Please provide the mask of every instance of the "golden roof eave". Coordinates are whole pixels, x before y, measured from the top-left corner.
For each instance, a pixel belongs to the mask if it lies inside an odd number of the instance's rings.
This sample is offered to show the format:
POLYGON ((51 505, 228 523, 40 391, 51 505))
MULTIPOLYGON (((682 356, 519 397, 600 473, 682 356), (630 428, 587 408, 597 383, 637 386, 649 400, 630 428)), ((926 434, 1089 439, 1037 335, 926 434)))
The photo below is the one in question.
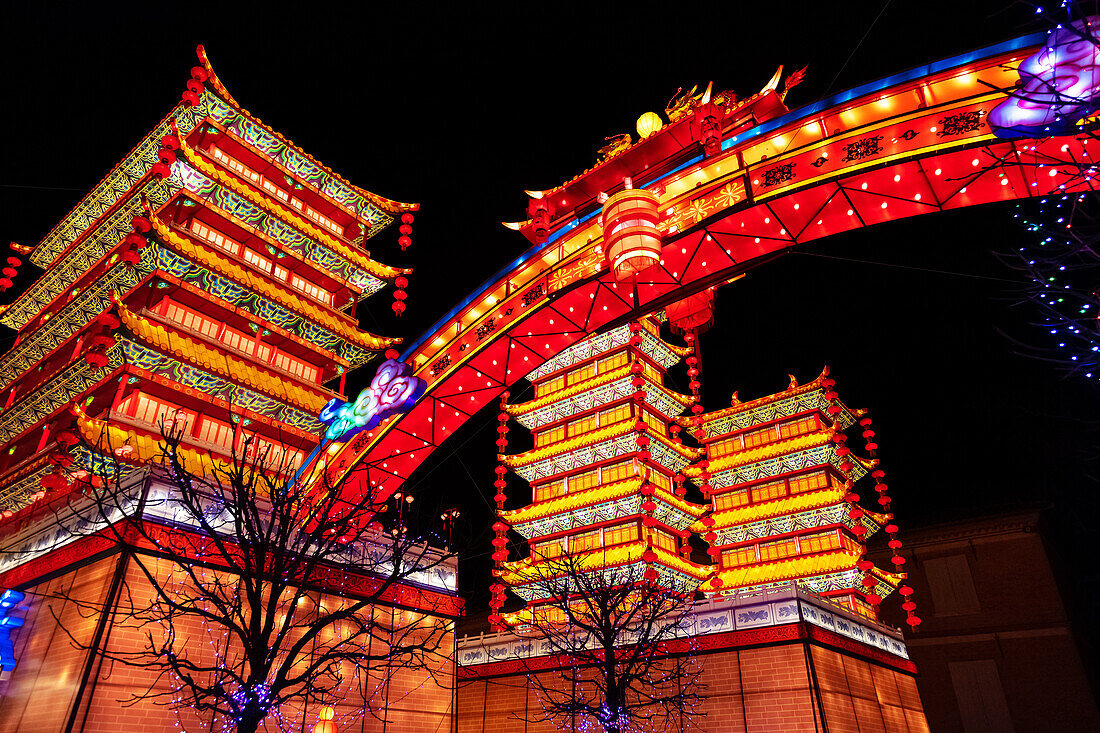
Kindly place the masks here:
POLYGON ((272 135, 316 166, 376 206, 391 214, 406 212, 418 211, 420 205, 415 203, 405 203, 388 199, 356 186, 300 148, 282 134, 265 124, 242 106, 231 94, 214 71, 206 53, 204 46, 200 44, 197 48, 197 55, 209 77, 208 82, 222 99, 231 105, 252 122, 272 135))
MULTIPOLYGON (((644 539, 635 542, 618 545, 611 548, 594 550, 584 554, 581 559, 583 571, 595 571, 601 569, 640 561, 647 547, 644 539)), ((516 586, 538 581, 540 568, 553 568, 554 560, 528 558, 504 563, 500 575, 501 580, 510 585, 516 586)), ((656 546, 651 548, 657 556, 655 563, 680 572, 701 582, 710 577, 714 571, 714 566, 694 563, 664 549, 656 546)), ((554 575, 540 576, 549 579, 555 577, 554 575)))
MULTIPOLYGON (((830 428, 825 430, 799 435, 719 457, 710 461, 708 470, 712 475, 722 471, 754 463, 788 453, 829 444, 835 431, 830 428)), ((684 468, 685 475, 696 479, 704 469, 698 466, 688 466, 684 468)))
POLYGON ((398 276, 412 274, 412 269, 398 268, 382 264, 341 242, 293 210, 254 191, 235 177, 221 170, 201 156, 181 138, 180 143, 180 151, 187 162, 204 175, 246 199, 250 203, 260 208, 270 215, 290 224, 337 252, 343 257, 373 276, 386 281, 391 281, 398 276))
MULTIPOLYGON (((708 413, 703 416, 705 424, 710 422, 748 411, 779 400, 808 393, 823 387, 822 383, 829 373, 829 369, 827 365, 815 379, 807 383, 790 387, 783 391, 764 396, 747 402, 738 402, 730 407, 708 413)), ((683 425, 687 426, 691 424, 691 416, 676 419, 683 425)), ((850 410, 854 414, 858 411, 850 410)))
POLYGON ((150 347, 183 359, 197 367, 213 371, 223 377, 240 382, 246 386, 275 399, 285 401, 313 414, 318 414, 329 400, 329 396, 296 383, 293 379, 253 365, 246 360, 208 346, 178 331, 172 331, 157 322, 132 312, 114 295, 120 318, 130 333, 150 347), (274 385, 284 386, 283 390, 273 389, 274 385))
MULTIPOLYGON (((541 447, 537 447, 522 454, 505 455, 500 458, 506 466, 513 469, 525 466, 551 456, 565 453, 606 440, 634 432, 634 421, 624 420, 606 427, 585 433, 541 447)), ((688 460, 693 460, 702 457, 705 451, 701 448, 691 448, 674 442, 670 439, 650 430, 647 435, 688 460)))
MULTIPOLYGON (((572 510, 580 507, 598 504, 632 495, 640 489, 644 481, 641 477, 635 476, 611 484, 599 485, 577 492, 530 504, 522 508, 500 512, 499 517, 510 526, 514 526, 537 520, 555 514, 572 510)), ((671 506, 691 516, 700 517, 709 509, 704 505, 698 505, 688 502, 658 486, 652 484, 655 490, 655 494, 671 506)))
MULTIPOLYGON (((631 376, 630 363, 609 372, 594 375, 589 378, 524 403, 519 403, 505 406, 505 410, 509 415, 516 416, 524 415, 549 405, 559 400, 566 399, 589 390, 620 379, 631 376)), ((686 406, 694 400, 692 396, 679 394, 654 381, 650 380, 651 384, 679 404, 686 406)))
POLYGON ((165 242, 180 250, 185 255, 193 257, 202 264, 215 270, 242 285, 271 298, 284 307, 328 328, 342 338, 371 350, 379 351, 401 343, 401 337, 382 337, 360 330, 338 315, 325 313, 321 307, 315 306, 267 278, 262 278, 218 253, 212 248, 180 235, 168 227, 155 213, 150 218, 157 235, 165 242))

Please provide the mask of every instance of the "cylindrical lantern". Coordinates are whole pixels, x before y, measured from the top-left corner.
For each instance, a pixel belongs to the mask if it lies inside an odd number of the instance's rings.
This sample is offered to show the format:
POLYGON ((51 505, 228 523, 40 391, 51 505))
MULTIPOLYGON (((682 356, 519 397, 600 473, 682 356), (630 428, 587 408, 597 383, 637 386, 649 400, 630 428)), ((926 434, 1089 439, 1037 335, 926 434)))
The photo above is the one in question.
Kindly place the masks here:
POLYGON ((616 280, 625 281, 660 260, 661 238, 656 225, 659 218, 659 203, 657 195, 647 190, 628 188, 609 197, 604 204, 601 219, 604 235, 604 248, 616 280))

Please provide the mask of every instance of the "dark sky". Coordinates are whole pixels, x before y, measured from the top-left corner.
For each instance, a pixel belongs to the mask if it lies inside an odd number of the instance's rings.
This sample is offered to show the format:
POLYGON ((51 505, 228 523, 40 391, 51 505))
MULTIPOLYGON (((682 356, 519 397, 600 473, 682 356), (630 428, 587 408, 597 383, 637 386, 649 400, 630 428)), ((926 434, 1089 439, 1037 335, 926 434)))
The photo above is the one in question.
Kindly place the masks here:
MULTIPOLYGON (((941 2, 806 2, 762 3, 747 11, 744 3, 514 4, 510 11, 479 4, 368 3, 320 10, 314 2, 282 10, 273 5, 174 3, 162 9, 114 4, 22 3, 8 7, 1 32, 6 52, 5 115, 0 116, 0 236, 32 245, 177 101, 201 41, 223 81, 244 106, 352 181, 380 195, 423 204, 409 255, 399 253, 394 230, 373 241, 377 260, 415 266, 406 318, 393 319, 385 295, 362 316, 365 328, 412 339, 528 244, 498 222, 524 218, 525 189, 549 188, 592 164, 603 137, 632 129, 639 113, 661 109, 678 87, 709 81, 746 95, 758 90, 781 62, 790 70, 809 64, 807 81, 787 98, 793 108, 861 83, 1034 30, 1032 11, 1023 3, 941 2)), ((992 256, 1022 237, 1007 204, 906 220, 832 238, 767 266, 720 292, 718 324, 702 341, 707 408, 725 407, 734 388, 746 399, 785 388, 788 372, 809 380, 828 362, 847 403, 872 409, 901 527, 1032 501, 1051 502, 1066 537, 1078 537, 1096 514, 1095 452, 1098 399, 1094 388, 1060 376, 1051 366, 1017 356, 1004 332, 1042 344, 1042 334, 1027 329, 1028 310, 1013 306, 1013 274, 992 256)), ((426 498, 447 496, 472 520, 475 554, 487 551, 486 510, 494 448, 488 412, 474 419, 409 482, 426 498)), ((475 559, 462 579, 475 608, 484 605, 485 572, 475 559)))

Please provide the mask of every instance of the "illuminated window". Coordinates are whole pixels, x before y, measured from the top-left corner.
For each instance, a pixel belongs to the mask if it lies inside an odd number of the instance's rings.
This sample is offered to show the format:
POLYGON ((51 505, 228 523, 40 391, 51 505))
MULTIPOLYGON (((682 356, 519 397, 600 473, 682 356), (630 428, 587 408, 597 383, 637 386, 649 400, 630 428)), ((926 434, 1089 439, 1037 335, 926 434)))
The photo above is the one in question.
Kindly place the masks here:
POLYGON ((227 168, 247 179, 255 183, 259 182, 260 178, 259 174, 246 166, 242 163, 229 155, 216 146, 211 146, 211 152, 214 158, 220 162, 227 168))
POLYGON ((221 341, 232 348, 250 355, 254 353, 256 344, 253 336, 229 327, 225 327, 221 336, 221 341))
POLYGON ((565 425, 559 425, 555 427, 536 434, 536 447, 540 447, 551 444, 563 440, 565 436, 565 425))
POLYGON ((786 495, 785 481, 781 480, 777 480, 751 487, 751 495, 753 503, 772 500, 786 495))
POLYGON ((629 460, 601 468, 602 483, 605 485, 632 477, 634 476, 633 461, 629 460))
POLYGON ((265 190, 275 196, 276 198, 285 203, 289 202, 289 194, 284 190, 265 177, 263 180, 262 185, 265 190))
POLYGON ((586 433, 597 428, 597 417, 594 413, 585 417, 569 422, 567 434, 570 437, 586 433))
POLYGON ((668 551, 675 554, 678 546, 677 539, 665 530, 655 530, 654 535, 655 545, 668 551))
POLYGON ((317 300, 331 305, 333 299, 333 295, 322 288, 292 273, 290 281, 292 287, 312 297, 317 300))
POLYGON ((565 385, 565 376, 559 376, 552 379, 539 383, 535 385, 535 394, 537 398, 563 388, 565 385))
POLYGON ((614 424, 631 417, 631 404, 627 402, 614 407, 600 412, 599 424, 602 427, 614 424))
POLYGON ((159 429, 162 425, 166 428, 172 430, 181 430, 188 434, 197 414, 182 409, 171 403, 140 392, 130 397, 125 404, 125 409, 121 404, 118 411, 127 413, 136 420, 154 426, 159 429))
POLYGON ((664 435, 665 433, 665 426, 662 420, 647 410, 643 409, 640 413, 642 420, 652 428, 657 434, 664 435))
POLYGON ((237 242, 218 231, 211 228, 202 222, 196 219, 192 219, 190 223, 190 229, 197 236, 207 242, 216 246, 221 249, 234 255, 238 255, 242 246, 237 242))
POLYGON ((233 445, 233 428, 227 423, 204 416, 199 423, 197 438, 205 442, 221 446, 228 449, 233 445))
POLYGON ((319 368, 287 354, 284 352, 276 350, 271 363, 280 368, 307 381, 316 382, 319 375, 319 368))
POLYGON ((299 211, 303 210, 304 206, 301 200, 292 197, 289 202, 292 207, 299 211))
POLYGON ((744 436, 744 445, 745 449, 749 449, 773 442, 777 440, 776 430, 774 426, 765 428, 746 433, 744 436))
POLYGON ((811 415, 799 419, 781 423, 779 427, 781 438, 788 438, 812 432, 818 428, 816 416, 811 415))
POLYGON ((190 330, 212 337, 217 337, 221 324, 173 301, 167 301, 163 314, 168 319, 190 330))
POLYGON ((661 373, 653 365, 648 362, 643 360, 643 373, 648 376, 649 376, 652 381, 658 384, 661 384, 663 380, 661 373))
POLYGON ((583 473, 568 478, 568 493, 575 493, 592 487, 596 485, 598 481, 598 472, 594 470, 583 473))
POLYGON ((596 374, 596 365, 594 361, 583 366, 568 373, 566 377, 566 384, 573 385, 591 377, 596 374))
POLYGON ((532 549, 535 556, 545 559, 553 559, 559 557, 563 554, 563 548, 562 544, 563 540, 556 540, 535 545, 532 549))
POLYGON ((712 459, 742 450, 742 437, 739 435, 708 445, 708 456, 712 459))
POLYGON ((603 529, 603 546, 608 547, 620 544, 636 541, 639 535, 638 525, 635 522, 630 524, 622 525, 603 529))
POLYGON ((788 481, 789 491, 791 495, 826 487, 828 484, 828 479, 825 471, 818 471, 812 473, 790 478, 788 481))
POLYGON ((723 568, 730 568, 746 566, 757 562, 757 553, 756 544, 723 551, 721 557, 721 563, 723 568))
POLYGON ((764 562, 780 559, 793 556, 797 554, 797 546, 794 538, 765 543, 760 544, 760 560, 764 562))
POLYGON ((578 553, 587 551, 598 547, 600 540, 600 530, 594 530, 588 532, 576 535, 570 538, 569 544, 571 553, 578 553))
POLYGON ((740 489, 733 491, 715 495, 714 499, 715 511, 721 511, 731 509, 749 504, 749 493, 748 489, 740 489))
POLYGON ((837 530, 833 530, 826 532, 820 532, 801 536, 798 538, 801 554, 806 554, 829 551, 841 548, 839 534, 837 530))
POLYGON ((650 472, 649 481, 653 484, 668 491, 672 491, 672 479, 668 476, 654 470, 650 472))
POLYGON ((274 469, 297 468, 302 464, 303 452, 266 439, 256 434, 246 434, 242 432, 238 441, 238 451, 243 451, 246 459, 253 461, 274 469), (245 449, 246 439, 249 443, 245 449))
POLYGON ((547 483, 534 487, 534 501, 538 502, 561 496, 565 494, 565 484, 564 480, 558 480, 553 482, 547 483))
POLYGON ((321 225, 338 235, 343 235, 343 227, 333 220, 310 207, 305 207, 304 212, 308 218, 321 225))
POLYGON ((599 373, 603 374, 619 368, 628 363, 628 352, 624 350, 600 360, 598 369, 599 373))
POLYGON ((243 258, 248 262, 264 272, 270 272, 272 268, 272 261, 262 256, 258 253, 251 249, 245 247, 243 258))
POLYGON ((274 267, 273 273, 276 278, 280 280, 285 281, 289 278, 289 273, 288 269, 277 264, 274 267))

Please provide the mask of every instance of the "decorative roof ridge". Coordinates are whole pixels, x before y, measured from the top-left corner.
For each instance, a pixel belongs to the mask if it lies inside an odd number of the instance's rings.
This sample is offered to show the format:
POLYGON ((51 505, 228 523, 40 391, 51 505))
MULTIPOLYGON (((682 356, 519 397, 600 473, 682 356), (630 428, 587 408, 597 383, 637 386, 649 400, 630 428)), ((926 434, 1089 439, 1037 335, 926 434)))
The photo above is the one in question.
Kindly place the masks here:
POLYGON ((270 370, 253 365, 246 360, 225 352, 219 351, 179 331, 171 331, 163 325, 144 316, 130 311, 116 294, 111 293, 121 319, 131 333, 147 345, 157 349, 166 349, 197 367, 210 369, 231 380, 240 380, 244 385, 279 400, 284 400, 312 413, 318 413, 330 397, 307 384, 270 370), (216 357, 208 360, 195 360, 187 349, 175 350, 167 341, 176 337, 196 351, 205 352, 216 357), (270 385, 290 383, 282 394, 270 385), (227 364, 220 363, 223 359, 227 364))
MULTIPOLYGON (((564 453, 612 438, 634 432, 634 422, 628 419, 620 421, 609 426, 585 433, 545 446, 538 447, 521 454, 507 455, 500 457, 504 464, 513 469, 531 464, 550 456, 564 453)), ((657 432, 647 433, 671 450, 690 460, 700 458, 706 452, 701 448, 691 448, 675 442, 657 432)))
MULTIPOLYGON (((641 561, 642 554, 650 547, 658 557, 657 562, 697 579, 704 580, 714 573, 715 566, 698 564, 685 559, 661 547, 647 545, 645 540, 640 539, 635 541, 587 552, 581 560, 585 565, 581 572, 594 571, 613 566, 627 564, 641 561)), ((554 560, 538 559, 529 556, 520 560, 505 562, 500 577, 510 585, 523 585, 538 581, 541 577, 531 572, 540 566, 552 566, 554 560), (510 574, 516 581, 511 583, 506 579, 510 574)), ((546 578, 556 577, 549 574, 546 578)))
POLYGON ((171 244, 241 284, 271 297, 283 306, 331 329, 343 338, 377 351, 401 343, 401 337, 381 337, 359 329, 349 323, 342 317, 328 317, 322 309, 294 295, 289 289, 256 275, 218 253, 208 246, 179 235, 171 229, 154 213, 146 209, 157 234, 162 240, 171 244))
MULTIPOLYGON (((709 516, 715 520, 714 529, 721 529, 771 518, 789 513, 805 511, 836 503, 843 503, 847 489, 840 487, 826 486, 821 488, 756 504, 711 512, 709 516), (751 510, 755 508, 759 510, 754 516, 751 510)), ((698 532, 707 531, 700 523, 691 526, 692 531, 698 532)))
POLYGON ((644 481, 637 475, 607 484, 599 484, 578 492, 566 494, 530 504, 524 507, 500 512, 499 517, 510 526, 522 524, 552 514, 627 496, 638 490, 644 481), (603 498, 598 501, 591 501, 593 493, 603 493, 603 498), (567 506, 571 500, 575 502, 576 506, 567 506))
MULTIPOLYGON (((98 189, 117 173, 128 160, 146 141, 150 136, 156 134, 160 127, 174 120, 182 103, 178 103, 146 133, 140 137, 137 143, 118 160, 116 164, 79 199, 57 223, 44 235, 34 247, 30 247, 29 257, 32 261, 39 248, 57 232, 73 214, 78 209, 96 193, 98 189)), ((90 224, 88 229, 92 228, 96 223, 111 212, 126 196, 120 196, 116 202, 90 224)), ((50 260, 43 269, 47 269, 66 253, 79 239, 71 243, 50 260)))
MULTIPOLYGON (((710 413, 706 413, 702 416, 705 423, 757 408, 763 405, 786 398, 801 395, 823 387, 822 383, 829 373, 829 367, 825 366, 820 374, 813 380, 799 386, 791 375, 792 384, 786 390, 768 395, 746 402, 740 402, 736 390, 731 398, 734 403, 729 407, 710 413)), ((849 410, 855 414, 856 410, 849 410)), ((690 421, 690 417, 685 419, 690 421)))
MULTIPOLYGON (((796 450, 828 444, 836 431, 830 427, 825 429, 787 438, 716 458, 710 462, 709 471, 713 474, 723 470, 753 463, 796 450)), ((688 466, 683 469, 686 476, 697 477, 703 469, 697 466, 688 466)), ((862 463, 866 460, 851 455, 862 463)))
POLYGON ((200 44, 196 49, 197 55, 208 75, 207 83, 211 85, 222 99, 231 105, 252 122, 262 128, 322 170, 375 205, 391 214, 419 210, 419 204, 398 202, 381 196, 353 184, 300 148, 285 136, 264 123, 241 105, 231 94, 214 71, 206 53, 204 46, 200 44))
POLYGON ((397 268, 380 263, 348 246, 315 225, 302 215, 283 205, 255 191, 235 177, 224 172, 201 156, 181 136, 180 141, 180 151, 188 163, 223 187, 229 188, 266 212, 279 218, 285 222, 289 220, 320 243, 336 251, 342 256, 374 276, 384 280, 392 280, 399 275, 407 275, 412 273, 412 269, 404 268, 397 268))
POLYGON ((621 378, 630 374, 630 363, 625 364, 611 371, 598 374, 581 381, 523 403, 505 404, 504 411, 513 416, 522 415, 552 403, 558 400, 567 398, 621 378))
POLYGON ((720 570, 718 576, 724 579, 729 577, 732 583, 722 583, 728 587, 740 587, 789 578, 804 577, 809 575, 826 574, 856 567, 856 562, 862 557, 862 553, 854 553, 844 548, 838 548, 829 551, 807 555, 798 555, 757 563, 743 567, 720 570), (823 567, 811 568, 803 570, 798 566, 812 565, 816 563, 822 563, 823 567), (764 575, 764 578, 755 577, 749 580, 749 575, 764 575), (734 575, 738 576, 737 580, 732 580, 734 575))
POLYGON ((643 483, 649 483, 662 500, 681 511, 697 518, 705 514, 709 507, 692 503, 678 497, 658 485, 646 481, 640 476, 633 476, 612 483, 596 485, 575 493, 566 494, 522 507, 518 509, 501 512, 499 517, 512 527, 539 519, 549 515, 586 506, 590 506, 628 496, 640 489, 643 483))

